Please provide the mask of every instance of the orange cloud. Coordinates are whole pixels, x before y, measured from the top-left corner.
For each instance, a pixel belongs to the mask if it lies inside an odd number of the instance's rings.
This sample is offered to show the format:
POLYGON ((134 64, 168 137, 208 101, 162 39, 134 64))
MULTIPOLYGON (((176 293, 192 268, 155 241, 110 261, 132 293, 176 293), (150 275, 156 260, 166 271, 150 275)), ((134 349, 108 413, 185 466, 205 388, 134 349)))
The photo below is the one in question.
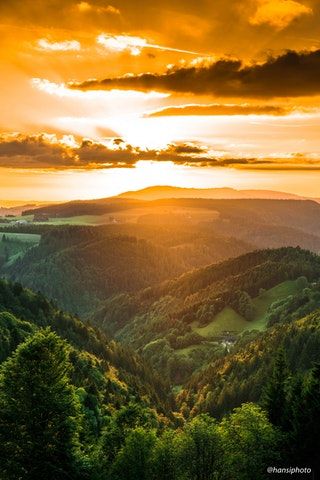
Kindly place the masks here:
POLYGON ((195 55, 199 55, 199 53, 187 50, 178 49, 150 43, 144 38, 136 36, 126 35, 122 35, 100 34, 97 38, 97 43, 105 48, 108 52, 114 52, 118 53, 128 51, 131 55, 136 56, 140 55, 144 48, 155 49, 166 51, 184 53, 195 55))
POLYGON ((259 0, 258 8, 254 14, 250 17, 249 21, 251 25, 257 25, 268 24, 276 29, 280 30, 286 27, 294 20, 302 15, 309 14, 313 12, 311 8, 303 4, 293 0, 259 0))
POLYGON ((257 157, 238 155, 230 155, 198 142, 171 143, 160 149, 144 149, 130 144, 119 138, 99 142, 84 138, 78 142, 72 135, 59 137, 52 134, 27 135, 19 134, 1 134, 0 139, 0 168, 43 170, 95 170, 111 168, 132 168, 140 161, 172 162, 177 165, 204 167, 218 167, 247 169, 292 170, 320 170, 320 158, 318 154, 291 153, 285 156, 279 156, 273 155, 257 157))
POLYGON ((120 15, 121 13, 119 9, 111 5, 108 5, 104 7, 99 7, 95 5, 93 5, 85 1, 81 1, 76 6, 79 12, 83 13, 92 12, 92 11, 98 13, 107 13, 116 15, 120 15))
POLYGON ((69 40, 58 42, 52 42, 46 38, 42 38, 38 40, 37 45, 41 50, 50 51, 48 52, 67 51, 79 51, 81 48, 81 43, 75 40, 69 40))

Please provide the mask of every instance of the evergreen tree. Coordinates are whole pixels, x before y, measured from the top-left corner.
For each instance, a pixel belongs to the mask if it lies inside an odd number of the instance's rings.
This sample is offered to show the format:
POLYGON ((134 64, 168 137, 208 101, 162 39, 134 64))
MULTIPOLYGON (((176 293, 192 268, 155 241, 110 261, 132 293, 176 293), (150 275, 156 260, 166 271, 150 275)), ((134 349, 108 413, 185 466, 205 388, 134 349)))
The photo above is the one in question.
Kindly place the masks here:
POLYGON ((320 364, 317 364, 313 369, 310 374, 305 380, 303 387, 300 389, 301 395, 296 398, 291 408, 292 416, 292 435, 291 439, 292 453, 292 458, 302 466, 313 467, 315 471, 320 471, 320 461, 319 457, 320 447, 320 438, 319 434, 320 428, 320 364))
POLYGON ((269 419, 273 425, 280 427, 286 426, 287 422, 287 403, 286 399, 287 395, 287 385, 289 373, 287 363, 286 356, 284 351, 281 347, 275 359, 271 376, 262 396, 262 404, 268 413, 269 419))
POLYGON ((77 423, 79 412, 79 404, 73 388, 69 383, 68 376, 70 365, 68 358, 68 350, 64 341, 47 329, 37 333, 19 346, 13 355, 2 366, 0 382, 0 468, 2 480, 33 480, 37 479, 56 480, 76 479, 75 466, 75 460, 77 447, 77 423))
POLYGON ((183 478, 190 480, 211 480, 217 476, 222 463, 222 452, 220 438, 217 425, 214 419, 207 415, 199 415, 190 422, 186 427, 181 437, 180 469, 184 474, 183 478))
POLYGON ((141 427, 137 427, 128 434, 123 447, 119 452, 115 460, 110 477, 110 480, 149 480, 151 472, 151 460, 152 450, 156 440, 155 432, 146 430, 141 427))
POLYGON ((225 416, 220 424, 220 428, 223 440, 224 453, 223 476, 226 480, 262 480, 266 478, 266 467, 272 465, 276 465, 279 460, 279 445, 282 440, 282 436, 279 432, 269 421, 265 412, 258 406, 254 404, 243 404, 240 408, 236 408, 231 415, 225 416))

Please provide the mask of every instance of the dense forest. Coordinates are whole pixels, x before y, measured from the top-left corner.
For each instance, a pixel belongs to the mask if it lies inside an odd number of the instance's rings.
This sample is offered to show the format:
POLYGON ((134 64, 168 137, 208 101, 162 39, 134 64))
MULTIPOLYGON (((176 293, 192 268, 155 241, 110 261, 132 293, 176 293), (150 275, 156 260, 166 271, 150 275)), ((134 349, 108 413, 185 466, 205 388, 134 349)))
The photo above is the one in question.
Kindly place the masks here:
POLYGON ((164 378, 160 379, 138 355, 108 339, 98 330, 83 324, 78 318, 62 312, 40 294, 35 294, 19 285, 1 281, 0 286, 1 327, 0 422, 0 471, 3 479, 108 479, 157 480, 262 479, 267 477, 266 468, 293 464, 315 470, 319 467, 317 453, 319 446, 317 415, 319 407, 320 382, 319 353, 319 312, 315 312, 304 319, 291 321, 289 318, 252 341, 235 347, 235 352, 220 359, 219 367, 212 365, 201 375, 195 376, 174 399, 164 378), (223 375, 225 388, 219 392, 208 389, 208 382, 218 388, 221 382, 216 375, 223 375), (250 398, 251 390, 260 390, 260 395, 250 398), (305 351, 297 359, 297 350, 305 345, 305 351), (237 401, 232 402, 232 392, 237 401), (265 356, 257 356, 260 350, 265 356), (224 396, 224 402, 216 402, 224 396), (245 385, 250 380, 254 385, 245 385))
POLYGON ((122 226, 91 227, 79 226, 50 228, 50 226, 43 228, 40 244, 19 257, 12 263, 2 268, 3 273, 10 278, 38 291, 55 300, 64 308, 75 313, 87 314, 97 307, 99 303, 113 294, 136 291, 199 266, 236 256, 251 249, 250 245, 232 238, 204 232, 200 236, 194 228, 191 232, 185 227, 160 228, 145 226, 122 226))
POLYGON ((320 277, 320 260, 316 255, 298 248, 283 248, 285 249, 257 251, 214 265, 189 272, 179 277, 148 288, 134 294, 123 294, 111 297, 92 317, 92 322, 110 335, 115 335, 120 341, 133 347, 156 368, 166 373, 174 384, 181 384, 197 369, 224 355, 226 351, 226 342, 233 341, 240 335, 247 335, 251 332, 267 328, 278 302, 288 302, 293 292, 295 297, 301 295, 304 289, 314 284, 320 277), (262 310, 260 304, 274 286, 277 294, 262 310), (282 292, 279 286, 284 287, 282 292))
MULTIPOLYGON (((2 254, 0 289, 0 478, 4 480, 64 479, 85 480, 256 480, 268 478, 267 467, 281 468, 294 465, 318 471, 318 417, 320 390, 320 259, 317 253, 317 229, 310 226, 315 207, 307 202, 308 216, 298 226, 307 229, 298 234, 286 212, 285 202, 267 217, 263 215, 264 202, 249 214, 246 228, 237 230, 236 217, 231 222, 233 206, 215 221, 154 223, 154 219, 145 214, 138 222, 95 226, 11 225, 3 232, 0 245, 2 254), (300 233, 313 245, 312 251, 298 247, 300 233), (269 238, 264 236, 263 221, 267 230, 269 221, 274 222, 269 238), (275 237, 280 248, 256 249, 261 245, 274 246, 275 237)), ((241 203, 244 216, 248 215, 250 204, 241 203)))
POLYGON ((55 226, 49 222, 45 224, 4 225, 3 232, 41 234, 40 244, 6 262, 6 251, 0 252, 0 273, 13 281, 18 281, 56 301, 65 310, 85 316, 89 316, 103 305, 112 295, 134 293, 144 288, 175 277, 185 272, 236 257, 252 250, 296 246, 318 253, 320 249, 320 230, 318 224, 320 205, 314 201, 294 200, 221 200, 178 198, 147 201, 124 198, 111 198, 99 200, 72 202, 44 207, 24 214, 45 214, 54 221, 61 218, 72 223, 73 218, 83 221, 90 220, 104 225, 95 226, 83 225, 55 226))
POLYGON ((0 480, 320 480, 320 0, 0 0, 0 446, 0 480))

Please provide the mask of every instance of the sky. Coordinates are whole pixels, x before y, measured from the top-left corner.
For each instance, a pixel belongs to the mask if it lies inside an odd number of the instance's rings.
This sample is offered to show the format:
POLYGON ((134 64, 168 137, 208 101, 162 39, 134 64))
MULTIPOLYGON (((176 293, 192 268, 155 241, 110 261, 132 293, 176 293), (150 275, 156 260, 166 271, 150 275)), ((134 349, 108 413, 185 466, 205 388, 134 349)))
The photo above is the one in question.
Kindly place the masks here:
POLYGON ((0 129, 0 198, 8 200, 59 200, 106 197, 125 191, 160 184, 197 187, 223 187, 269 189, 320 197, 320 1, 316 0, 161 0, 154 2, 125 0, 93 1, 62 0, 11 0, 0 4, 0 94, 1 106, 0 129))

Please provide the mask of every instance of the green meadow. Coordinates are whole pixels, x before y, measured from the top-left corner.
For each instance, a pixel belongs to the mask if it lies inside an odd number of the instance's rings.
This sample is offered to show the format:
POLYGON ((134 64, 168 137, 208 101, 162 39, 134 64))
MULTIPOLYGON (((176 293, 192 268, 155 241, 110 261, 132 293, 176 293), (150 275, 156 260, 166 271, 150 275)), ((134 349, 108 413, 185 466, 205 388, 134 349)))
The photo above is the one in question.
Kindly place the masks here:
POLYGON ((41 236, 37 234, 21 233, 7 233, 5 230, 0 233, 0 261, 2 265, 9 265, 16 260, 19 256, 24 254, 27 250, 33 246, 37 245, 40 241, 41 236))
POLYGON ((250 321, 247 320, 230 307, 226 307, 214 317, 210 323, 203 327, 199 327, 195 322, 193 325, 193 330, 205 338, 210 338, 223 332, 231 332, 240 333, 244 331, 255 330, 265 330, 266 326, 266 317, 269 307, 275 302, 285 298, 298 292, 299 288, 297 281, 285 281, 261 294, 252 300, 255 308, 255 313, 254 318, 250 321))

